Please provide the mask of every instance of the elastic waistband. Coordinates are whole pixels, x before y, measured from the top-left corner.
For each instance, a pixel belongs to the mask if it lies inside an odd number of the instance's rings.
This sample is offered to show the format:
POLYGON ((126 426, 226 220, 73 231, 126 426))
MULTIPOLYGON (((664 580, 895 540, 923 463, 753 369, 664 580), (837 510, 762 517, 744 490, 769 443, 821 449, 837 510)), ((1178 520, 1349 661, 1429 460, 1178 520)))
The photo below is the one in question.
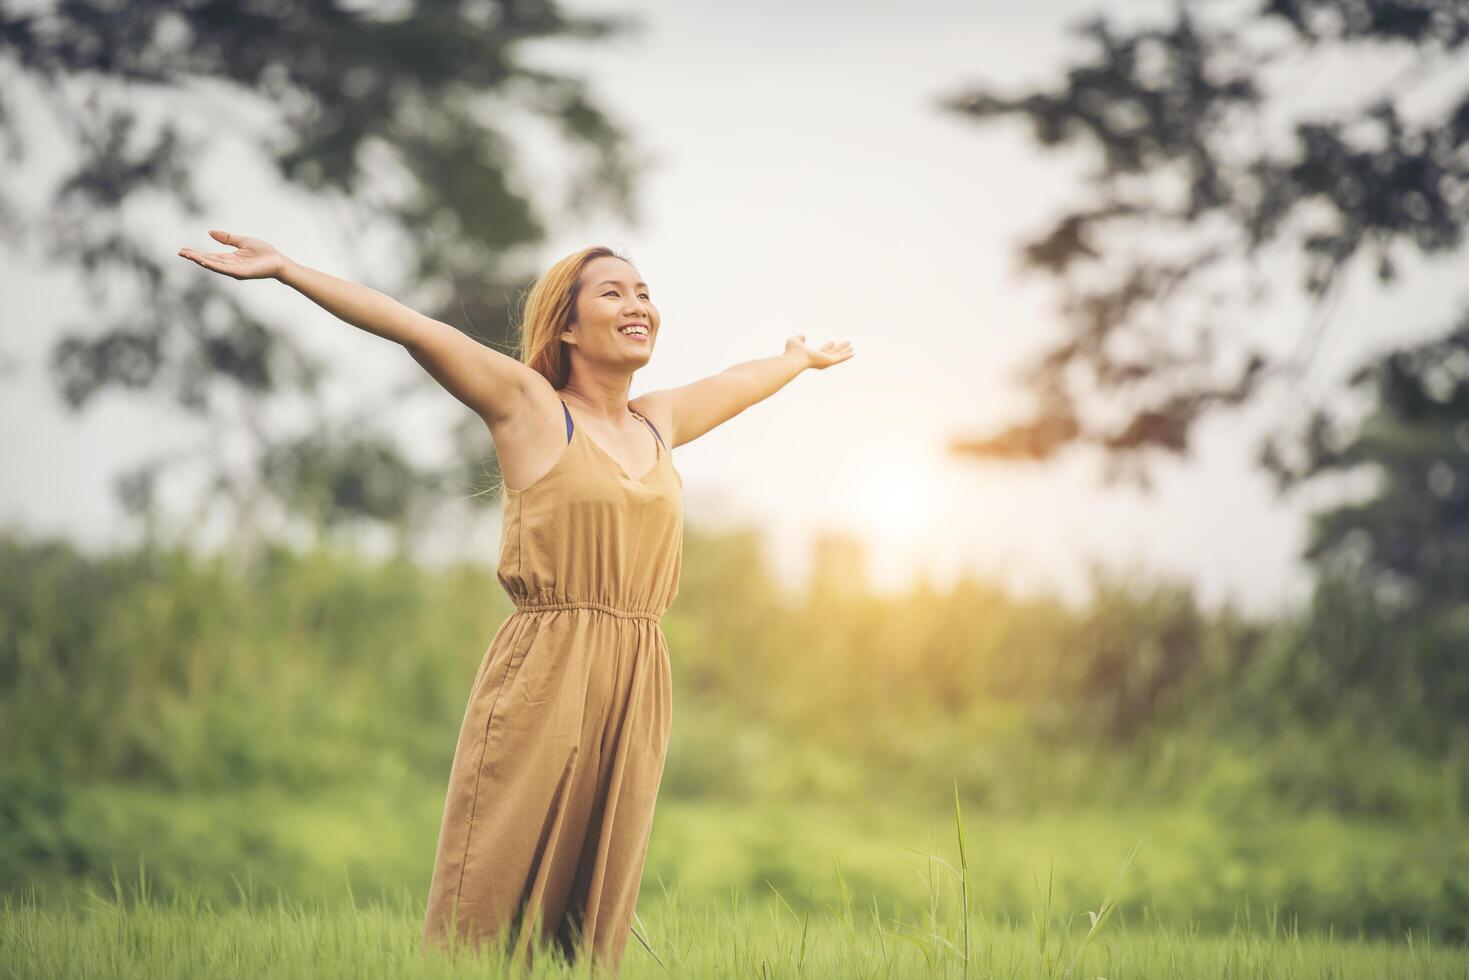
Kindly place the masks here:
POLYGON ((515 604, 515 611, 529 613, 570 609, 594 609, 609 613, 620 618, 642 619, 657 623, 661 621, 661 613, 649 610, 631 610, 623 609, 604 603, 588 600, 573 600, 561 602, 546 602, 530 604, 515 604))

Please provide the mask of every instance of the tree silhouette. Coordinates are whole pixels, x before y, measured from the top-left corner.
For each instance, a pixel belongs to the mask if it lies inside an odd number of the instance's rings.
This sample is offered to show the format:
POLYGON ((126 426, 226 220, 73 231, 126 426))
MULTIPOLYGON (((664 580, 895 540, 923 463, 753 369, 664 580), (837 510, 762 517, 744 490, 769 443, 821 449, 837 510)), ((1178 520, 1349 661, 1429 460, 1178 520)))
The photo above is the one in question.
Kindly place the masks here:
MULTIPOLYGON (((1369 416, 1356 426, 1345 427, 1322 411, 1315 413, 1308 428, 1308 457, 1300 479, 1369 466, 1377 478, 1371 493, 1320 511, 1314 518, 1306 556, 1331 573, 1369 592, 1388 609, 1415 617, 1462 612, 1469 592, 1469 316, 1466 312, 1445 336, 1394 352, 1356 371, 1349 384, 1372 391, 1374 406, 1369 416)), ((1465 639, 1469 639, 1469 623, 1463 623, 1465 639)))
POLYGON ((1469 647, 1469 385, 1469 312, 1464 312, 1444 335, 1390 352, 1352 373, 1349 386, 1370 393, 1372 404, 1364 419, 1347 423, 1318 409, 1305 425, 1301 461, 1290 470, 1292 481, 1365 471, 1373 477, 1369 488, 1314 513, 1306 553, 1319 574, 1299 639, 1280 659, 1270 689, 1289 692, 1294 716, 1327 724, 1348 719, 1361 725, 1388 726, 1398 741, 1439 753, 1469 738, 1469 676, 1463 654, 1469 647))
MULTIPOLYGON (((512 111, 550 123, 571 162, 565 208, 574 214, 605 207, 634 220, 633 174, 626 137, 596 105, 580 81, 526 63, 525 44, 555 38, 596 42, 636 24, 628 18, 566 16, 552 0, 486 0, 476 3, 300 3, 63 0, 0 8, 0 130, 12 163, 28 151, 14 100, 34 90, 75 165, 57 176, 48 205, 31 215, 0 176, 0 233, 17 255, 33 250, 49 265, 75 270, 95 315, 86 323, 28 325, 60 331, 50 366, 66 405, 78 412, 106 389, 167 397, 208 428, 196 451, 149 458, 117 480, 116 489, 131 512, 149 514, 156 480, 169 467, 201 459, 210 476, 203 499, 230 498, 246 527, 269 501, 320 526, 356 520, 387 521, 405 529, 446 487, 461 491, 475 475, 468 465, 436 470, 414 465, 373 417, 408 393, 433 387, 426 373, 348 417, 330 417, 320 402, 321 383, 336 368, 308 355, 290 334, 250 313, 240 289, 177 260, 177 243, 150 236, 141 215, 196 214, 229 187, 196 187, 194 162, 225 138, 243 139, 259 155, 240 164, 273 171, 288 189, 336 206, 361 228, 387 225, 402 243, 403 291, 425 312, 503 349, 510 337, 510 297, 529 284, 524 248, 545 238, 545 207, 530 197, 508 130, 512 111), (217 453, 221 432, 249 432, 257 453, 253 464, 232 470, 217 453), (306 399, 311 421, 292 430, 266 409, 292 398, 306 399)), ((483 427, 468 417, 454 430, 460 458, 474 456, 483 427)))
MULTIPOLYGON (((1434 113, 1405 113, 1403 102, 1428 84, 1454 78, 1469 32, 1469 6, 1455 0, 1270 0, 1253 5, 1179 5, 1169 24, 1119 28, 1100 15, 1076 29, 1096 53, 1044 89, 1016 95, 969 89, 939 98, 941 108, 977 123, 1018 116, 1029 121, 1042 148, 1090 147, 1100 156, 1085 202, 1023 247, 1023 267, 1053 279, 1061 289, 1064 335, 1025 368, 1022 377, 1038 406, 1029 417, 982 438, 953 440, 953 452, 998 459, 1045 459, 1076 445, 1101 449, 1107 482, 1128 476, 1146 488, 1150 459, 1186 455, 1196 423, 1209 415, 1248 402, 1268 385, 1295 381, 1314 354, 1340 282, 1354 263, 1371 262, 1381 283, 1396 278, 1395 250, 1443 253, 1459 248, 1469 210, 1469 91, 1434 113), (1269 73, 1307 58, 1409 45, 1418 57, 1363 104, 1331 115, 1296 109, 1289 93, 1269 84, 1269 73), (1315 309, 1290 353, 1281 353, 1247 336, 1249 312, 1271 296, 1271 274, 1285 261, 1304 267, 1303 293, 1315 309), (1289 123, 1285 141, 1269 137, 1274 118, 1289 123)), ((1293 433, 1271 433, 1261 447, 1260 461, 1288 484, 1285 447, 1293 433)))

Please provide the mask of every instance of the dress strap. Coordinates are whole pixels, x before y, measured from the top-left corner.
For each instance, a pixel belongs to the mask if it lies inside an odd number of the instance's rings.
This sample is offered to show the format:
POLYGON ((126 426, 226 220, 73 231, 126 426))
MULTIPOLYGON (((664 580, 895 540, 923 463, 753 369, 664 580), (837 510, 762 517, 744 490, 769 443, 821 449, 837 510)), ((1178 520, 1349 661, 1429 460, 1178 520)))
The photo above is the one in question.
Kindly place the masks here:
POLYGON ((651 421, 641 414, 630 409, 635 415, 646 423, 652 430, 659 442, 666 450, 667 446, 656 428, 651 421))
MULTIPOLYGON (((571 441, 574 424, 570 415, 569 409, 563 399, 561 401, 565 417, 568 444, 571 441)), ((661 435, 651 421, 636 411, 629 409, 634 415, 646 423, 652 430, 659 442, 666 450, 667 446, 661 435)))

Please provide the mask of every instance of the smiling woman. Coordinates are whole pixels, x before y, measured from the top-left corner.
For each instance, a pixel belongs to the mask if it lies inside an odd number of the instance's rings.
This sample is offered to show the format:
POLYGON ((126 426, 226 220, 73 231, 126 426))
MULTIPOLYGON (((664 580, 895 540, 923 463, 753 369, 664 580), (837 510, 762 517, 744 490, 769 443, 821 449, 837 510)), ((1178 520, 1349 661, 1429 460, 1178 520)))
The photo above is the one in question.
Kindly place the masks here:
POLYGON ((632 374, 651 359, 661 317, 634 265, 603 246, 583 249, 558 261, 529 290, 522 325, 521 360, 512 359, 377 292, 294 263, 264 241, 212 231, 233 253, 178 253, 205 268, 238 278, 278 278, 349 323, 399 343, 452 394, 481 415, 490 430, 505 479, 504 525, 498 579, 516 607, 485 650, 470 693, 452 763, 424 922, 425 943, 508 939, 519 956, 550 945, 572 958, 588 954, 615 973, 631 929, 671 726, 671 666, 661 619, 679 589, 683 537, 682 481, 672 461, 671 448, 696 438, 779 389, 808 368, 826 368, 852 356, 847 343, 808 348, 803 334, 789 337, 783 354, 738 364, 709 378, 628 400, 632 374))

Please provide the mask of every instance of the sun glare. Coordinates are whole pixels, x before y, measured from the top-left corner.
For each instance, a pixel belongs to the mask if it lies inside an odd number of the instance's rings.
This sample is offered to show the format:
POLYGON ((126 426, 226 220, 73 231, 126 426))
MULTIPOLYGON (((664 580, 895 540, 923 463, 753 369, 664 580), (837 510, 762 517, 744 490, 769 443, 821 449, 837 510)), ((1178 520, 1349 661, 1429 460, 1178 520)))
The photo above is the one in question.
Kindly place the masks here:
POLYGON ((940 518, 944 496, 942 478, 937 461, 923 446, 909 445, 897 451, 880 450, 867 458, 880 460, 876 465, 859 474, 850 484, 845 510, 856 531, 882 550, 906 552, 921 547, 927 533, 940 518))

